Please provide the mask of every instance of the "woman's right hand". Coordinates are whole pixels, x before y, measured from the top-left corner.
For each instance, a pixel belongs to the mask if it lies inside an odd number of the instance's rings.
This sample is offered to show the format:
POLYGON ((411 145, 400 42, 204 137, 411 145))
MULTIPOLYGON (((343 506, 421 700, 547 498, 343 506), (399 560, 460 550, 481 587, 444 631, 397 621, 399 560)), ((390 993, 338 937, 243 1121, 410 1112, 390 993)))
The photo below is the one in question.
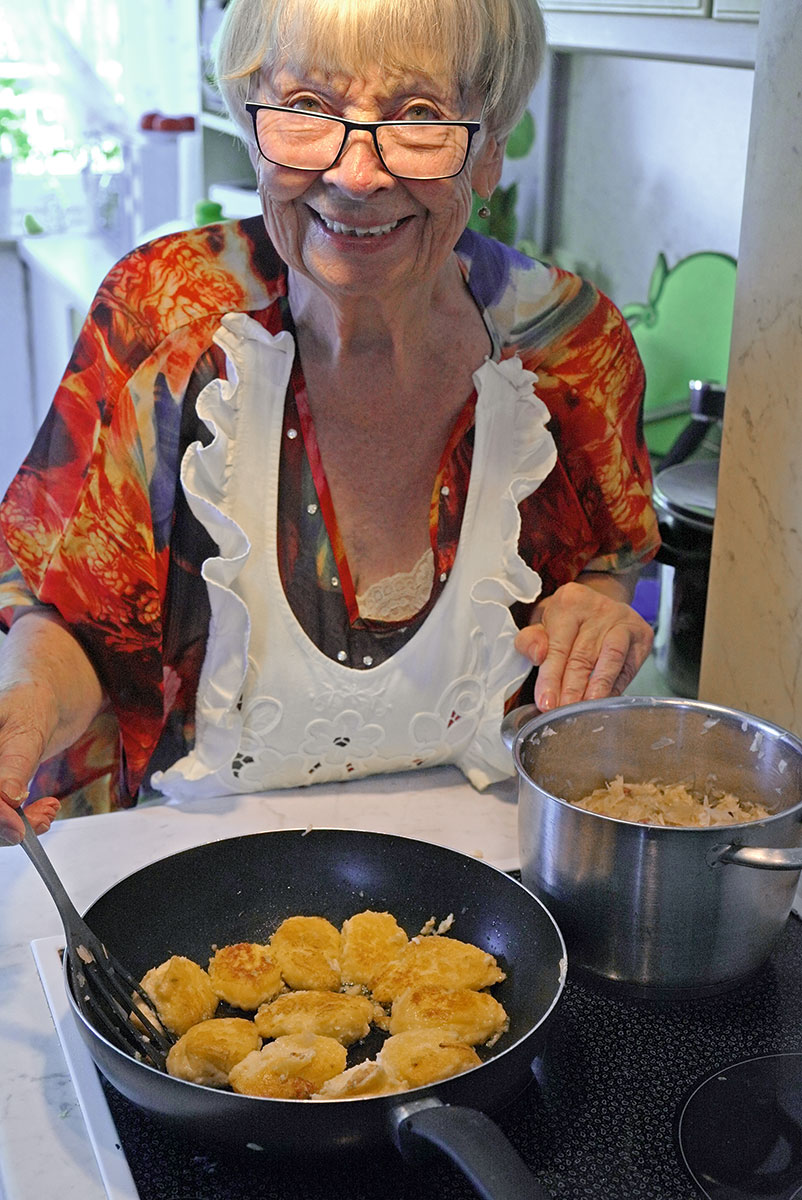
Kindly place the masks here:
MULTIPOLYGON (((73 744, 88 727, 104 702, 103 691, 91 662, 71 632, 51 610, 37 609, 22 612, 13 622, 0 651, 0 845, 18 844, 23 837, 23 826, 17 810, 26 798, 29 782, 41 762, 73 744)), ((48 796, 26 807, 26 814, 37 832, 45 832, 58 808, 58 801, 48 796)))
MULTIPOLYGON (((28 681, 7 684, 0 689, 0 844, 18 844, 23 837, 24 827, 16 811, 27 798, 29 782, 42 759, 58 723, 56 706, 52 694, 45 684, 28 681)), ((45 832, 58 810, 59 802, 51 797, 34 802, 26 808, 26 815, 37 833, 45 832)))

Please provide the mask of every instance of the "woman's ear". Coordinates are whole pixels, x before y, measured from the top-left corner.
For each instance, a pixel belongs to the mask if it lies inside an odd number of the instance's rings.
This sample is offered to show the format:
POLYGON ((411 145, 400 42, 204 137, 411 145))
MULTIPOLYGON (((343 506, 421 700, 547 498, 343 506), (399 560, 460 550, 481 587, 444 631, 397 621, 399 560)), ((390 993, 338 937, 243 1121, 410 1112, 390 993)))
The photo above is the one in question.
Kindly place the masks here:
POLYGON ((507 138, 499 139, 488 135, 474 163, 471 174, 471 182, 473 190, 480 196, 484 198, 489 198, 497 186, 501 177, 507 138))

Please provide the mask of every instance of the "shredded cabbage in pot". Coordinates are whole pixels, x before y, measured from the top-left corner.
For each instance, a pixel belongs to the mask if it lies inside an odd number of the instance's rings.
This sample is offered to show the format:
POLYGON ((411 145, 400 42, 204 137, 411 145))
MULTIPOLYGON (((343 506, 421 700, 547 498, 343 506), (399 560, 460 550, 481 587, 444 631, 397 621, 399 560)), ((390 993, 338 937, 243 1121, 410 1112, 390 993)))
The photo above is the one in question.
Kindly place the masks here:
POLYGON ((752 821, 768 817, 772 813, 761 805, 741 800, 730 793, 714 792, 696 795, 683 784, 663 785, 653 781, 641 783, 624 782, 623 775, 617 775, 613 780, 574 803, 576 807, 607 816, 632 822, 673 827, 707 827, 752 821))

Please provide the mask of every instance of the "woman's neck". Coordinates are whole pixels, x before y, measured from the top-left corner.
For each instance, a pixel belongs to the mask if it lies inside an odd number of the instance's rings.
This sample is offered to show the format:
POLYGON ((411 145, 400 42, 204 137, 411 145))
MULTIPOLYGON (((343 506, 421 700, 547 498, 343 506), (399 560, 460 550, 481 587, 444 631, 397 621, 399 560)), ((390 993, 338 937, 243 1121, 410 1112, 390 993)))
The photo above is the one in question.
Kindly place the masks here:
POLYGON ((349 357, 378 355, 385 356, 388 361, 404 359, 410 346, 419 346, 427 341, 434 312, 440 316, 464 302, 464 284, 456 256, 452 255, 436 279, 421 287, 398 294, 354 295, 326 292, 307 277, 291 269, 288 278, 288 296, 295 326, 308 344, 314 345, 316 353, 332 365, 349 357))

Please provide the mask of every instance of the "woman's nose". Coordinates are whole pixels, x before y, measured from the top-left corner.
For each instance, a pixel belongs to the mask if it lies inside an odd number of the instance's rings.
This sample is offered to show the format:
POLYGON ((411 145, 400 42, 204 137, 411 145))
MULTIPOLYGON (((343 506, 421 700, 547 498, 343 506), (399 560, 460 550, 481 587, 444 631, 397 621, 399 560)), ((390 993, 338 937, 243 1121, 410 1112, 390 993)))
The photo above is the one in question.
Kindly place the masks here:
POLYGON ((385 169, 378 154, 372 134, 367 130, 359 130, 351 129, 348 134, 345 145, 335 164, 325 174, 330 178, 335 175, 337 184, 347 191, 358 193, 370 192, 387 185, 392 178, 385 169))

